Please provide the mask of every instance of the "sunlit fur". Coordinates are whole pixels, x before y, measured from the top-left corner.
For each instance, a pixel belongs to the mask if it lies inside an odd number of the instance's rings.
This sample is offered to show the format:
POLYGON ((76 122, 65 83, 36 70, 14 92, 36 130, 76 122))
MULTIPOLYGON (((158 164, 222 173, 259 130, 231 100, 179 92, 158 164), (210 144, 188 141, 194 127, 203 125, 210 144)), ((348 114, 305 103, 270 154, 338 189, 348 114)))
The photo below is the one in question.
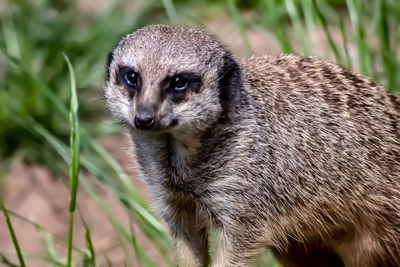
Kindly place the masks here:
POLYGON ((254 57, 238 61, 220 44, 201 30, 178 26, 154 25, 145 27, 125 37, 110 55, 109 74, 105 91, 109 107, 114 116, 125 122, 130 131, 133 152, 142 176, 153 192, 161 214, 167 223, 176 242, 178 259, 181 266, 207 266, 209 262, 208 231, 213 224, 220 230, 219 238, 213 256, 212 266, 248 266, 263 247, 270 248, 284 266, 400 266, 400 102, 397 97, 386 93, 385 89, 366 78, 335 65, 311 57, 291 56, 272 56, 254 57), (183 101, 176 102, 159 86, 164 79, 179 72, 193 72, 201 77, 200 89, 187 92, 183 101), (132 67, 141 75, 143 82, 141 90, 130 100, 123 84, 117 82, 118 68, 122 65, 132 67), (133 122, 138 105, 147 105, 156 111, 156 128, 144 131, 135 129, 133 122), (178 123, 171 126, 173 119, 178 123))

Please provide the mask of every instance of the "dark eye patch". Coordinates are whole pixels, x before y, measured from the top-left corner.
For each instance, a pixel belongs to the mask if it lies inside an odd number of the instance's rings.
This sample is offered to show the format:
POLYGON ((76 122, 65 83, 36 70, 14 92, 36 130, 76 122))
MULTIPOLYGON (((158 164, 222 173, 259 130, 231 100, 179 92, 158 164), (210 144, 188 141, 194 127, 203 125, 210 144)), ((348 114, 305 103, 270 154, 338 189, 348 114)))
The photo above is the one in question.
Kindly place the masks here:
POLYGON ((113 60, 113 51, 109 52, 107 59, 106 72, 106 81, 109 81, 110 79, 110 66, 113 60))
POLYGON ((177 74, 167 77, 163 82, 163 87, 166 94, 170 95, 172 100, 175 102, 179 102, 183 101, 185 97, 188 92, 198 92, 200 88, 201 84, 201 79, 199 75, 189 72, 185 72, 177 74))
POLYGON ((118 72, 117 79, 117 83, 120 84, 124 84, 128 93, 130 98, 133 98, 136 93, 140 90, 141 86, 141 78, 140 74, 133 69, 129 67, 125 66, 120 66, 118 72))

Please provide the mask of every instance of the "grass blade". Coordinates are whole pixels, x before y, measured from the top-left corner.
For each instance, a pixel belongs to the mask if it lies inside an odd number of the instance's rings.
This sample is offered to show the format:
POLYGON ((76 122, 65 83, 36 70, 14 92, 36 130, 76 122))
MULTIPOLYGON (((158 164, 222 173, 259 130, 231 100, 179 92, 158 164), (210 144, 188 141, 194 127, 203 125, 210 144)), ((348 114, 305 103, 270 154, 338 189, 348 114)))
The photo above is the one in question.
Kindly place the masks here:
MULTIPOLYGON (((46 249, 47 247, 48 258, 53 260, 56 261, 57 261, 57 255, 55 250, 54 245, 53 239, 51 234, 47 233, 44 233, 44 238, 46 249)), ((53 266, 57 266, 55 265, 53 264, 53 266)))
POLYGON ((85 237, 87 250, 84 254, 84 266, 88 266, 93 267, 97 266, 96 263, 95 253, 93 244, 91 236, 90 229, 84 220, 83 221, 83 222, 85 230, 85 237))
POLYGON ((243 23, 241 16, 237 8, 235 0, 227 0, 228 6, 229 9, 231 13, 235 24, 238 29, 241 36, 244 47, 247 55, 252 55, 253 53, 249 43, 244 24, 243 23))
POLYGON ((141 206, 150 211, 150 209, 148 209, 148 205, 137 188, 133 184, 128 175, 123 169, 109 153, 95 140, 89 137, 85 140, 89 145, 100 157, 104 159, 105 162, 109 164, 109 165, 114 171, 117 175, 124 187, 130 195, 135 197, 135 201, 141 206))
POLYGON ((307 31, 310 39, 309 46, 309 50, 311 51, 315 51, 315 45, 317 45, 318 41, 317 30, 315 14, 312 2, 310 1, 301 1, 301 4, 307 31))
POLYGON ((342 55, 338 47, 333 39, 328 27, 328 22, 327 24, 326 18, 321 12, 318 7, 316 0, 313 0, 312 2, 316 12, 317 16, 319 19, 322 25, 322 27, 327 38, 331 49, 334 54, 336 60, 338 64, 344 65, 345 63, 342 55))
POLYGON ((7 15, 6 13, 1 20, 3 28, 3 34, 5 45, 5 49, 8 55, 12 57, 17 59, 21 59, 21 55, 20 48, 17 31, 15 27, 11 13, 10 11, 7 15))
POLYGON ((390 33, 386 2, 382 0, 376 2, 377 6, 376 11, 378 12, 377 29, 379 37, 380 47, 384 71, 386 78, 386 83, 388 91, 392 92, 396 91, 397 81, 397 65, 396 58, 397 60, 396 50, 391 48, 390 33))
POLYGON ((78 110, 78 102, 76 90, 76 84, 74 72, 72 65, 69 59, 65 53, 63 55, 67 63, 70 75, 71 89, 70 123, 70 159, 71 157, 70 166, 70 204, 69 213, 70 211, 69 224, 68 246, 67 255, 67 266, 70 267, 72 259, 72 244, 73 232, 74 214, 76 206, 76 199, 78 183, 79 169, 80 160, 79 155, 79 125, 77 112, 78 110))
POLYGON ((296 6, 293 0, 285 0, 284 2, 289 16, 292 22, 293 27, 298 38, 301 44, 303 52, 306 56, 310 54, 309 46, 305 40, 306 36, 305 31, 296 6))
POLYGON ((342 37, 343 45, 344 50, 346 59, 346 66, 350 69, 352 69, 352 62, 349 51, 348 46, 348 40, 344 22, 343 18, 340 18, 339 25, 342 37))
POLYGON ((361 6, 359 0, 346 0, 347 5, 353 27, 353 30, 356 37, 357 45, 358 56, 361 72, 366 75, 370 76, 372 75, 371 66, 370 50, 367 43, 366 38, 366 34, 365 29, 361 20, 360 12, 361 6))
POLYGON ((15 233, 7 210, 4 204, 2 197, 0 195, 0 204, 1 208, 6 220, 7 226, 9 230, 14 246, 18 257, 19 261, 21 267, 25 267, 26 266, 22 254, 17 238, 15 233))
POLYGON ((264 0, 263 5, 264 3, 265 13, 269 15, 267 16, 266 17, 268 26, 270 29, 274 34, 281 48, 282 52, 287 54, 295 52, 294 51, 288 32, 287 28, 284 26, 276 27, 276 25, 285 25, 285 21, 279 17, 278 13, 278 4, 274 1, 268 0, 264 0))
POLYGON ((10 267, 19 267, 18 265, 14 264, 7 259, 1 252, 0 254, 0 263, 2 263, 7 266, 10 267))
MULTIPOLYGON (((40 254, 30 253, 23 253, 24 258, 33 259, 38 259, 45 262, 52 264, 55 266, 60 267, 65 267, 66 265, 60 262, 50 258, 46 256, 38 255, 40 254)), ((44 266, 50 266, 48 265, 41 265, 44 266)), ((1 252, 0 254, 0 260, 1 258, 1 252)), ((20 267, 22 266, 17 266, 20 267)), ((11 266, 13 266, 12 264, 11 266)), ((3 256, 4 258, 4 255, 3 256)))
POLYGON ((172 0, 162 0, 163 4, 167 14, 168 18, 171 22, 175 22, 177 17, 176 11, 172 2, 172 0))
POLYGON ((82 179, 81 182, 86 191, 96 203, 98 205, 99 205, 116 231, 117 234, 121 236, 132 245, 134 249, 138 251, 137 255, 139 259, 146 263, 146 266, 152 267, 156 266, 154 262, 149 258, 144 250, 136 244, 135 239, 118 221, 111 213, 111 209, 107 205, 95 191, 91 185, 86 179, 82 179))
MULTIPOLYGON (((51 232, 47 229, 35 222, 27 218, 20 214, 10 210, 7 210, 10 215, 17 218, 26 223, 32 226, 38 230, 45 233, 49 235, 58 241, 66 244, 67 243, 65 239, 62 237, 55 234, 51 232)), ((79 248, 75 247, 72 249, 81 254, 83 254, 83 253, 79 248)))

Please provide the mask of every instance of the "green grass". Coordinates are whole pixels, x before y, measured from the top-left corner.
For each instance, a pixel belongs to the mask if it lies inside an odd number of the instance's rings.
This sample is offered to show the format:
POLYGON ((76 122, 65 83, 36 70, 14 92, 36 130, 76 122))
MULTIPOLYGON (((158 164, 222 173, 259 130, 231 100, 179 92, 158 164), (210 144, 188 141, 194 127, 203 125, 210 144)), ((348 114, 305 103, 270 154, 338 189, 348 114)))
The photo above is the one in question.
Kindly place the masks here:
MULTIPOLYGON (((79 126, 78 113, 77 115, 78 107, 78 102, 76 88, 76 82, 75 77, 74 70, 69 59, 66 54, 63 54, 69 69, 70 76, 71 90, 71 98, 69 120, 70 118, 70 168, 70 200, 69 215, 70 213, 69 226, 68 242, 67 253, 67 267, 70 267, 72 262, 72 243, 73 237, 74 215, 76 207, 76 201, 79 178, 80 156, 80 145, 79 126)), ((88 231, 86 227, 86 232, 88 235, 88 231)))
MULTIPOLYGON (((17 0, 9 2, 7 8, 0 21, 0 140, 0 174, 6 172, 13 159, 17 157, 44 165, 55 174, 66 177, 70 172, 70 206, 69 235, 64 237, 55 235, 21 215, 6 209, 4 203, 0 203, 13 241, 20 266, 24 266, 24 260, 34 258, 55 266, 99 266, 99 256, 108 257, 96 254, 96 243, 92 241, 91 225, 85 221, 84 213, 79 213, 83 224, 86 242, 83 248, 74 246, 72 238, 75 209, 80 207, 76 200, 78 186, 88 194, 110 223, 126 255, 134 253, 143 266, 158 266, 140 245, 131 225, 123 226, 117 216, 94 185, 95 178, 118 200, 132 223, 136 224, 158 250, 167 265, 174 266, 172 241, 167 231, 123 169, 97 141, 99 137, 120 133, 123 128, 110 122, 102 100, 101 86, 104 78, 106 55, 123 35, 147 24, 165 22, 202 24, 209 19, 218 20, 221 14, 229 17, 242 41, 242 48, 245 54, 254 53, 249 37, 251 31, 261 29, 273 35, 282 52, 287 53, 314 55, 331 60, 370 76, 385 85, 392 92, 397 92, 400 87, 398 55, 399 44, 400 4, 397 0, 378 0, 370 5, 363 5, 360 0, 314 0, 304 1, 290 0, 224 1, 198 0, 161 0, 139 1, 134 10, 126 10, 122 1, 113 1, 99 12, 88 15, 80 13, 74 1, 33 1, 17 0), (34 226, 43 237, 47 251, 47 255, 33 255, 20 249, 9 215, 34 226), (67 252, 63 255, 55 251, 53 239, 65 246, 67 252), (326 40, 326 47, 321 47, 322 39, 326 40), (64 60, 62 52, 69 56, 64 60)), ((256 262, 254 266, 273 266, 277 264, 270 253, 263 253, 256 262)), ((8 266, 16 266, 9 252, 0 252, 0 262, 8 266)), ((229 40, 220 40, 229 45, 229 40)))
MULTIPOLYGON (((21 267, 26 267, 25 262, 21 251, 20 246, 10 219, 8 212, 6 208, 3 200, 0 194, 0 207, 3 213, 6 220, 7 226, 13 242, 15 248, 16 254, 17 252, 19 262, 21 267)), ((3 263, 9 263, 7 259, 5 257, 1 257, 3 258, 3 263)))

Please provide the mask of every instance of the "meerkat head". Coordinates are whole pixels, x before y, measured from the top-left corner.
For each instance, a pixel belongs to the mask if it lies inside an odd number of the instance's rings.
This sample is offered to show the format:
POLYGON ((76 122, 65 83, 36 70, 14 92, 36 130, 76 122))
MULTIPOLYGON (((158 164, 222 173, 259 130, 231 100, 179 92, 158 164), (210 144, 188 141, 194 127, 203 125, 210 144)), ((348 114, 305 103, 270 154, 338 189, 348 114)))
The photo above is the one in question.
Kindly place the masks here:
POLYGON ((122 39, 109 55, 107 70, 107 83, 105 89, 105 94, 112 114, 125 122, 134 130, 150 133, 170 132, 168 133, 199 132, 203 131, 219 121, 225 116, 235 89, 240 81, 240 74, 238 66, 229 53, 223 46, 201 30, 181 26, 151 25, 140 29, 122 39))

